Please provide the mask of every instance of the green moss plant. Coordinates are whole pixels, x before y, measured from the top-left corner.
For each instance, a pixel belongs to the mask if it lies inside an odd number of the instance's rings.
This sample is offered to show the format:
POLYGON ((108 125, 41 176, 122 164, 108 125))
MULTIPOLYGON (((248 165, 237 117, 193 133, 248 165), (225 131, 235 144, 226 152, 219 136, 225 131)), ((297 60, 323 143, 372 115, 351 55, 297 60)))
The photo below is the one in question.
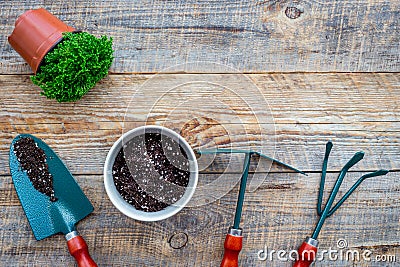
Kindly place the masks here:
POLYGON ((59 102, 67 102, 76 101, 82 98, 99 81, 107 75, 113 59, 112 39, 105 36, 98 38, 86 32, 72 33, 68 32, 63 34, 63 41, 61 42, 45 56, 44 61, 36 75, 30 77, 34 84, 40 86, 43 90, 41 94, 51 99, 55 99, 59 102))

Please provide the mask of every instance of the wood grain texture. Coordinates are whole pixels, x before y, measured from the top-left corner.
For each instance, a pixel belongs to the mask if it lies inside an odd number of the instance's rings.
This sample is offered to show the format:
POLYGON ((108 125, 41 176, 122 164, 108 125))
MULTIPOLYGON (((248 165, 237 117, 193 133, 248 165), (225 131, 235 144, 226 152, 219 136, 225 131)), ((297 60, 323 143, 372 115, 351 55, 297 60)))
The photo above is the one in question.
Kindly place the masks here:
MULTIPOLYGON (((184 63, 204 61, 227 65, 243 72, 324 72, 328 71, 341 72, 395 72, 400 70, 399 46, 400 42, 399 11, 400 5, 397 0, 347 0, 325 1, 310 0, 258 1, 254 0, 221 2, 216 0, 164 1, 115 0, 91 1, 42 1, 2 1, 0 12, 1 27, 0 35, 7 36, 11 34, 16 18, 28 9, 44 7, 70 25, 97 35, 109 35, 114 38, 115 58, 111 71, 115 73, 150 73, 167 71, 170 67, 184 63), (297 12, 297 17, 290 14, 297 12)), ((5 74, 31 72, 28 66, 9 45, 5 37, 0 40, 0 73, 5 74)), ((218 70, 203 69, 201 64, 197 71, 208 72, 218 72, 218 70)))
MULTIPOLYGON (((310 235, 317 219, 315 209, 324 145, 327 140, 333 140, 334 146, 329 163, 326 189, 330 189, 340 169, 356 151, 363 150, 366 154, 365 159, 355 166, 346 178, 338 198, 364 173, 381 168, 392 170, 387 176, 365 181, 340 209, 325 223, 320 236, 320 249, 336 248, 336 242, 342 238, 346 239, 350 248, 359 251, 371 250, 374 255, 395 255, 400 261, 399 196, 400 187, 399 108, 400 79, 398 74, 382 74, 295 73, 291 74, 255 74, 245 76, 258 87, 259 92, 251 91, 237 74, 109 75, 78 103, 60 104, 40 96, 38 88, 32 85, 27 75, 0 75, 0 98, 2 102, 0 110, 0 209, 0 266, 74 266, 73 259, 69 256, 64 238, 58 235, 39 242, 34 239, 14 189, 8 167, 8 146, 18 133, 31 133, 43 139, 56 151, 70 169, 95 207, 94 213, 78 224, 78 229, 87 241, 92 256, 102 266, 218 266, 223 253, 223 242, 226 231, 232 225, 243 155, 219 155, 214 159, 200 158, 201 171, 198 188, 190 206, 171 218, 160 222, 145 223, 132 220, 120 214, 108 199, 103 186, 103 164, 109 148, 125 130, 148 123, 167 126, 179 132, 196 148, 216 145, 241 147, 250 142, 257 148, 262 142, 260 131, 264 138, 275 142, 275 157, 308 172, 309 176, 297 174, 274 164, 268 173, 270 165, 263 161, 253 160, 251 171, 262 177, 260 187, 246 192, 242 224, 245 233, 244 246, 240 256, 240 266, 290 266, 289 262, 281 262, 276 257, 271 261, 260 261, 256 256, 260 249, 289 250, 296 249, 306 236, 310 235), (188 81, 198 81, 186 87, 188 81), (171 87, 182 82, 183 86, 171 87)), ((330 261, 324 260, 316 266, 383 266, 379 262, 330 261)), ((394 262, 384 266, 396 266, 394 262)))
MULTIPOLYGON (((237 189, 233 190, 219 200, 205 206, 186 208, 172 218, 158 222, 146 223, 135 221, 124 216, 116 210, 108 199, 103 188, 101 175, 84 176, 78 175, 76 179, 95 207, 95 212, 76 226, 88 243, 92 257, 97 260, 100 266, 218 266, 223 252, 223 242, 226 231, 232 222, 237 189), (172 248, 170 244, 172 238, 178 234, 187 235, 187 242, 179 249, 172 248)), ((312 174, 308 177, 291 174, 270 174, 267 179, 256 192, 247 192, 241 225, 244 230, 244 248, 240 256, 240 266, 291 266, 276 260, 259 261, 256 253, 265 247, 276 250, 283 249, 290 250, 295 249, 312 230, 317 219, 315 211, 317 186, 320 174, 312 174)), ((397 174, 393 173, 384 178, 365 182, 334 216, 327 220, 320 235, 320 249, 336 248, 337 239, 346 238, 350 249, 361 250, 369 249, 376 255, 399 255, 399 195, 400 183, 397 174)), ((0 266, 15 266, 19 264, 23 266, 74 266, 73 259, 69 256, 63 236, 57 235, 41 241, 35 241, 14 190, 10 176, 3 176, 0 185, 0 207, 2 214, 0 237, 1 254, 0 266)), ((317 266, 383 266, 378 264, 361 261, 357 263, 342 261, 334 262, 324 261, 317 266)), ((202 174, 199 180, 213 180, 218 174, 202 174)), ((352 183, 361 173, 352 173, 346 183, 352 183)), ((331 186, 333 181, 329 181, 327 187, 331 186)))
POLYGON ((233 220, 243 155, 199 156, 199 184, 189 205, 176 215, 160 222, 139 222, 124 216, 109 201, 103 186, 103 165, 109 149, 118 138, 129 129, 147 124, 163 125, 180 133, 194 148, 229 147, 258 150, 307 172, 307 177, 265 160, 253 158, 241 224, 244 230, 244 243, 238 266, 291 266, 291 262, 283 262, 277 259, 261 261, 256 254, 261 250, 295 250, 312 231, 317 220, 316 203, 325 143, 330 139, 334 144, 328 166, 326 190, 331 188, 341 168, 354 153, 363 150, 366 157, 349 172, 338 195, 339 199, 362 174, 382 168, 392 170, 387 176, 367 179, 331 218, 326 221, 319 237, 320 249, 337 249, 337 240, 346 239, 349 249, 361 252, 371 250, 372 261, 322 260, 315 266, 397 266, 400 259, 400 178, 400 104, 399 100, 400 90, 400 3, 396 0, 269 0, 219 1, 215 0, 161 1, 120 0, 84 1, 6 1, 0 3, 0 75, 0 266, 76 266, 61 234, 39 241, 35 240, 17 197, 8 168, 9 144, 18 133, 30 133, 40 137, 54 149, 70 169, 95 208, 94 212, 76 226, 89 245, 90 253, 100 266, 218 266, 222 257, 225 234, 233 220), (44 7, 69 25, 96 35, 108 35, 114 38, 115 59, 109 76, 96 85, 80 102, 59 104, 39 95, 40 89, 32 84, 29 78, 30 68, 7 42, 17 17, 27 10, 44 7), (396 262, 377 262, 376 255, 394 256, 396 262))
MULTIPOLYGON (((400 92, 399 76, 395 74, 289 74, 248 75, 258 87, 265 101, 259 101, 259 95, 248 95, 246 88, 235 88, 235 92, 221 93, 217 96, 224 104, 219 110, 210 104, 213 100, 200 90, 183 91, 171 90, 163 86, 184 76, 183 81, 203 79, 224 80, 228 85, 237 81, 229 75, 162 75, 157 86, 151 86, 152 93, 141 94, 137 92, 148 90, 145 85, 155 78, 150 75, 113 75, 104 80, 81 101, 71 104, 60 104, 40 96, 38 88, 32 85, 27 76, 0 76, 2 107, 0 111, 2 134, 0 138, 0 174, 8 174, 8 146, 18 133, 32 133, 42 138, 56 150, 75 174, 100 174, 108 150, 123 132, 145 124, 146 120, 151 124, 163 125, 180 132, 195 148, 211 146, 229 147, 232 143, 235 147, 246 148, 250 139, 256 148, 270 140, 275 142, 275 146, 266 145, 265 153, 287 163, 306 171, 320 171, 324 145, 330 139, 335 145, 330 162, 330 170, 338 171, 356 151, 363 150, 367 157, 353 169, 368 171, 382 168, 400 170, 399 133, 400 129, 398 96, 400 92), (164 103, 174 99, 189 99, 186 104, 174 108, 164 103), (245 101, 234 101, 240 95, 246 95, 254 104, 251 111, 245 101), (190 128, 193 118, 197 118, 197 128, 190 128), (153 104, 150 99, 158 99, 153 104), (260 128, 264 136, 259 135, 260 128), (270 112, 266 103, 270 105, 270 112)), ((220 156, 208 170, 219 172, 225 170, 239 172, 242 164, 228 165, 228 157, 220 156)), ((209 88, 204 84, 204 91, 209 88)))

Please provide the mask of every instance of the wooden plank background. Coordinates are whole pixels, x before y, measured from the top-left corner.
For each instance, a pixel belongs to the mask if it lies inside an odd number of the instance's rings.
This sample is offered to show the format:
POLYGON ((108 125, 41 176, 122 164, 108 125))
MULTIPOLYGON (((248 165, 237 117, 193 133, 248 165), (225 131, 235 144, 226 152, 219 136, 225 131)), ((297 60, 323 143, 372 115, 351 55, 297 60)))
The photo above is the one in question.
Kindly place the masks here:
MULTIPOLYGON (((332 165, 331 170, 338 171, 357 150, 366 152, 366 159, 353 168, 360 170, 372 170, 384 167, 396 171, 400 170, 399 136, 400 128, 398 115, 399 107, 399 76, 394 74, 270 74, 268 75, 248 75, 260 89, 271 108, 275 123, 276 139, 276 157, 305 171, 319 171, 325 143, 329 140, 334 141, 336 153, 332 153, 332 165)), ((0 165, 7 166, 9 140, 13 138, 16 132, 32 132, 46 139, 50 146, 57 146, 61 157, 71 161, 70 167, 73 172, 85 174, 99 174, 108 150, 116 139, 121 135, 125 128, 137 127, 145 124, 148 110, 143 109, 149 96, 133 95, 152 75, 112 75, 106 78, 85 97, 84 101, 60 104, 39 95, 39 89, 31 84, 29 76, 21 75, 1 76, 0 86, 8 89, 0 91, 3 101, 0 165), (126 107, 136 108, 129 122, 124 121, 126 107), (128 105, 134 96, 134 106, 128 105)), ((181 118, 193 108, 199 108, 198 117, 210 117, 229 130, 236 128, 235 124, 224 121, 224 114, 230 110, 222 110, 221 114, 209 112, 202 99, 191 96, 196 102, 190 103, 189 107, 177 109, 181 118)), ((152 123, 166 126, 180 132, 186 121, 167 120, 171 107, 166 106, 153 118, 148 119, 152 123)), ((237 111, 237 116, 250 128, 256 128, 256 123, 251 116, 244 111, 245 107, 234 103, 230 108, 237 111)), ((219 125, 212 125, 209 129, 198 132, 197 136, 220 137, 219 125)), ((178 79, 179 74, 164 75, 163 79, 178 79)), ((218 79, 223 80, 229 79, 230 74, 217 74, 218 79)), ((268 115, 262 101, 260 107, 252 107, 268 115)), ((8 168, 0 169, 0 174, 8 174, 8 168)), ((193 75, 191 79, 195 80, 204 74, 193 75)), ((245 134, 241 133, 236 139, 245 138, 245 134)), ((246 94, 245 87, 238 93, 246 94)), ((240 163, 235 171, 240 171, 241 167, 240 163)), ((209 121, 202 121, 206 125, 210 125, 209 121)))
MULTIPOLYGON (((7 36, 11 33, 15 19, 27 9, 32 8, 44 7, 71 26, 98 35, 112 35, 115 42, 116 58, 111 71, 120 73, 133 72, 143 73, 167 71, 170 67, 187 62, 207 61, 228 65, 242 72, 322 72, 366 72, 394 72, 399 71, 400 56, 399 55, 400 31, 398 11, 400 7, 400 2, 395 0, 341 0, 329 1, 307 0, 260 1, 256 0, 239 0, 223 2, 217 0, 163 1, 118 0, 86 1, 10 1, 2 1, 0 13, 1 22, 0 35, 7 36), (299 17, 295 18, 286 10, 298 10, 299 17)), ((0 73, 6 74, 31 72, 28 67, 9 45, 5 37, 0 39, 1 58, 0 73)))
POLYGON ((335 145, 331 153, 326 189, 331 187, 341 168, 354 153, 363 150, 366 156, 347 176, 338 198, 364 173, 382 168, 391 170, 387 176, 367 180, 325 224, 319 237, 321 249, 336 248, 338 239, 346 239, 350 248, 361 252, 369 249, 375 255, 395 255, 397 262, 355 261, 320 261, 315 266, 397 266, 400 259, 400 197, 399 97, 400 91, 399 2, 395 0, 277 1, 108 1, 0 1, 0 8, 0 101, 0 266, 75 266, 61 234, 39 241, 34 239, 12 184, 8 166, 8 152, 11 141, 19 133, 30 133, 42 138, 59 154, 95 207, 95 212, 76 226, 88 243, 92 256, 102 266, 218 266, 223 253, 223 242, 227 229, 232 225, 243 155, 218 155, 211 164, 209 157, 200 158, 199 186, 189 207, 169 219, 152 223, 135 221, 122 215, 109 201, 103 186, 103 166, 108 150, 125 130, 148 123, 167 126, 182 134, 194 148, 218 145, 222 147, 252 145, 263 148, 267 154, 307 172, 305 176, 262 160, 252 162, 251 170, 262 183, 256 190, 247 190, 242 220, 244 232, 244 247, 240 255, 240 266, 291 266, 290 262, 258 260, 257 253, 260 249, 288 250, 297 249, 305 237, 310 235, 316 222, 316 201, 325 143, 331 139, 335 145), (40 89, 32 84, 29 78, 30 69, 9 45, 6 38, 11 33, 15 19, 26 9, 44 7, 70 25, 97 35, 107 34, 114 37, 115 60, 109 76, 104 79, 79 102, 60 104, 39 95, 40 89), (182 81, 201 81, 210 83, 191 84, 172 90, 167 86, 182 81), (260 91, 250 95, 249 83, 255 85, 260 91), (227 91, 218 88, 218 81, 226 85, 227 91), (210 191, 208 186, 214 182, 219 185, 210 191), (221 101, 221 108, 216 108, 215 99, 221 101), (216 63, 212 68, 203 62, 216 63), (245 79, 237 72, 246 72, 245 79), (272 143, 261 147, 265 140, 272 143))
MULTIPOLYGON (((397 96, 400 92, 397 74, 266 74, 247 76, 258 86, 270 105, 275 121, 277 145, 275 157, 310 173, 308 177, 293 173, 274 165, 270 174, 261 173, 268 177, 256 191, 247 193, 243 221, 246 237, 240 266, 265 266, 266 262, 258 261, 256 253, 265 246, 271 249, 295 249, 304 237, 310 234, 316 221, 315 202, 325 141, 332 140, 335 144, 329 164, 329 186, 347 160, 358 150, 366 151, 366 158, 355 166, 340 194, 363 173, 380 168, 393 170, 388 176, 366 182, 327 223, 321 234, 321 247, 333 246, 339 238, 346 238, 352 248, 372 248, 374 254, 399 254, 398 242, 399 238, 399 148, 398 143, 399 129, 397 96)), ((26 263, 32 261, 50 266, 62 259, 66 265, 74 265, 67 255, 62 237, 58 236, 36 243, 24 217, 8 174, 8 147, 11 140, 17 133, 33 133, 42 138, 62 157, 92 201, 96 209, 92 215, 77 226, 88 239, 94 257, 104 266, 162 266, 191 266, 193 260, 199 266, 216 266, 221 256, 224 233, 231 223, 235 205, 237 185, 242 159, 238 156, 232 159, 235 163, 226 168, 229 157, 220 156, 209 168, 202 171, 199 194, 205 193, 202 189, 208 182, 216 179, 225 171, 229 173, 224 177, 234 183, 221 183, 221 192, 229 192, 226 196, 205 206, 188 208, 173 218, 158 223, 144 223, 131 220, 118 213, 108 200, 102 185, 102 167, 108 150, 123 131, 125 110, 134 94, 153 75, 111 75, 101 82, 80 102, 61 105, 38 95, 38 89, 32 86, 27 75, 2 75, 0 85, 8 89, 0 91, 4 104, 2 111, 2 132, 0 152, 2 209, 6 215, 2 222, 3 262, 26 263), (187 245, 180 249, 173 249, 167 241, 176 236, 179 245, 183 236, 188 235, 187 245)), ((135 97, 134 102, 138 110, 129 125, 143 126, 147 114, 141 108, 147 99, 135 97)), ((209 125, 209 121, 200 121, 206 131, 198 131, 198 135, 219 137, 219 123, 209 125)), ((185 121, 169 121, 158 114, 151 122, 180 130, 185 121)), ((248 116, 243 107, 233 106, 244 122, 248 116)), ((217 122, 223 120, 223 116, 205 112, 202 117, 211 117, 217 122)), ((173 74, 162 78, 175 80, 184 74, 173 74)), ((232 74, 216 74, 220 79, 229 80, 232 74)), ((250 129, 257 125, 249 120, 246 126, 250 129)), ((195 76, 204 78, 204 74, 193 74, 190 79, 196 80, 195 76)), ((337 266, 347 266, 347 262, 336 262, 337 266)), ((198 107, 203 103, 192 103, 192 107, 198 107)), ((162 113, 169 114, 168 106, 162 113)), ((189 110, 178 110, 182 115, 189 110)), ((225 128, 237 126, 226 124, 225 128)), ((276 267, 283 263, 275 261, 276 267)))

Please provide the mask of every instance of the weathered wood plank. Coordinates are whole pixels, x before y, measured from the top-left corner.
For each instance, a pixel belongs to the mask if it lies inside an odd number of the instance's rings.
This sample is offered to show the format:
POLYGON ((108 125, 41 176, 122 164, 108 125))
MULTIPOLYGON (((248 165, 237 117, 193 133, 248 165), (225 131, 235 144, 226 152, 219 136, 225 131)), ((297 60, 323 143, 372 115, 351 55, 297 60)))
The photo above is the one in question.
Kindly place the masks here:
MULTIPOLYGON (((370 171, 382 168, 393 170, 400 170, 400 158, 398 144, 398 132, 394 132, 391 136, 380 132, 372 132, 365 135, 363 131, 347 132, 341 132, 335 136, 327 135, 310 127, 306 132, 289 134, 279 130, 275 150, 267 154, 307 172, 320 171, 326 141, 332 140, 335 146, 330 159, 329 171, 339 171, 357 150, 366 152, 365 159, 355 166, 353 170, 370 171), (370 137, 374 134, 378 139, 370 137), (303 134, 299 139, 298 134, 303 134)), ((121 129, 110 130, 85 131, 85 133, 65 133, 43 132, 34 128, 17 132, 20 133, 34 133, 52 146, 74 174, 98 174, 102 172, 102 168, 108 151, 121 134, 121 129)), ((243 155, 222 155, 216 157, 214 163, 210 163, 212 156, 203 156, 201 167, 206 168, 206 172, 240 172, 242 168, 243 155)), ((18 133, 4 133, 0 139, 0 161, 1 167, 0 174, 8 174, 8 151, 11 141, 18 133)), ((258 169, 265 171, 269 169, 269 162, 262 160, 258 169)), ((289 170, 273 164, 271 171, 285 172, 289 170)), ((257 160, 252 162, 251 171, 255 170, 257 160)), ((245 135, 237 137, 247 139, 245 135)), ((294 127, 290 129, 294 131, 294 127)))
MULTIPOLYGON (((137 1, 125 0, 93 2, 89 1, 51 1, 2 1, 0 12, 1 25, 0 34, 5 37, 11 34, 16 18, 25 11, 32 8, 44 7, 70 25, 97 35, 109 35, 114 37, 115 61, 110 71, 121 73, 142 73, 167 71, 170 67, 184 63, 206 61, 230 66, 240 71, 249 72, 337 71, 354 72, 400 71, 399 43, 399 2, 395 0, 347 0, 325 1, 302 0, 298 1, 256 1, 252 0, 223 2, 215 0, 165 1, 137 1)), ((30 69, 10 46, 4 37, 0 41, 0 74, 18 73, 29 73, 30 69)), ((210 72, 218 72, 218 69, 204 69, 200 63, 197 71, 210 72)))
MULTIPOLYGON (((215 266, 219 264, 223 250, 223 240, 227 229, 232 223, 237 191, 237 187, 217 201, 204 206, 186 208, 172 218, 160 222, 148 223, 135 221, 124 216, 113 207, 103 188, 103 180, 101 174, 91 176, 76 176, 77 180, 94 205, 95 212, 78 224, 78 229, 87 240, 93 257, 103 266, 215 266), (175 245, 184 245, 179 249, 173 249, 170 244, 171 239, 177 238, 175 245), (187 235, 187 243, 178 240, 176 235, 187 235)), ((274 261, 259 261, 256 253, 263 248, 295 250, 305 237, 310 234, 317 220, 315 209, 319 174, 312 174, 308 177, 299 176, 294 174, 270 174, 268 179, 254 192, 246 192, 242 223, 245 235, 244 248, 240 257, 240 266, 290 266, 289 263, 280 262, 276 257, 274 261)), ((376 255, 400 255, 399 240, 399 197, 400 183, 397 173, 391 173, 385 177, 367 181, 354 193, 337 213, 327 220, 320 235, 320 249, 336 248, 337 239, 346 239, 350 249, 360 250, 368 248, 376 255)), ((73 260, 68 254, 63 237, 59 235, 40 241, 35 241, 18 201, 10 176, 3 176, 0 182, 0 209, 3 215, 0 221, 1 230, 0 235, 0 266, 30 265, 34 266, 53 265, 74 266, 73 260)), ((361 260, 360 262, 332 261, 324 260, 318 266, 380 266, 361 260)), ((345 182, 343 189, 340 194, 361 174, 353 172, 345 182)), ((217 174, 200 176, 200 181, 213 180, 217 174)), ((331 186, 333 181, 328 177, 327 188, 331 186)))
MULTIPOLYGON (((172 81, 205 80, 217 81, 224 80, 228 85, 237 82, 236 75, 183 75, 165 75, 145 94, 137 94, 129 105, 136 90, 143 91, 143 85, 151 82, 151 75, 111 75, 95 88, 82 100, 76 103, 62 104, 48 100, 38 94, 37 88, 32 85, 27 76, 0 76, 0 97, 3 101, 0 112, 2 134, 0 138, 0 174, 8 174, 8 146, 17 133, 33 133, 44 139, 56 150, 75 174, 100 174, 108 150, 124 130, 144 125, 147 118, 149 123, 167 126, 181 133, 194 147, 218 144, 222 146, 246 146, 249 140, 256 145, 262 141, 258 134, 261 128, 266 140, 276 141, 275 157, 306 171, 320 171, 325 141, 332 140, 335 146, 330 163, 330 170, 338 171, 357 150, 366 151, 366 157, 354 170, 367 171, 383 168, 400 170, 399 135, 400 128, 398 96, 400 92, 399 76, 395 74, 288 74, 248 75, 260 89, 260 96, 253 95, 247 96, 252 105, 252 110, 237 96, 246 95, 246 87, 227 93, 223 91, 214 95, 226 105, 222 108, 209 110, 213 98, 207 98, 208 88, 204 86, 206 94, 200 90, 170 92, 164 86, 172 81), (189 105, 181 105, 172 110, 173 99, 190 99, 189 105), (259 96, 266 98, 276 123, 274 132, 265 102, 259 96), (124 114, 129 106, 129 121, 124 123, 124 114), (151 99, 157 99, 154 106, 151 99), (226 133, 231 134, 227 140, 226 133)), ((234 157, 234 165, 227 164, 229 158, 221 156, 207 170, 217 172, 225 170, 236 172, 241 171, 241 157, 234 157)), ((273 149, 265 148, 268 155, 273 155, 273 149)), ((273 165, 273 171, 286 171, 273 165)))
MULTIPOLYGON (((104 266, 217 266, 222 256, 224 235, 232 220, 242 159, 240 155, 234 157, 229 165, 229 157, 221 156, 201 174, 199 186, 191 206, 172 218, 158 223, 140 223, 124 217, 112 206, 103 189, 102 167, 108 150, 123 131, 125 110, 129 106, 129 126, 136 127, 146 123, 149 101, 165 91, 150 113, 149 123, 163 125, 179 131, 195 146, 214 142, 226 146, 224 134, 229 130, 233 144, 240 145, 257 135, 261 127, 270 138, 272 122, 256 120, 269 115, 261 97, 266 98, 275 121, 276 158, 312 173, 306 177, 298 174, 284 173, 288 170, 274 166, 260 187, 254 192, 247 192, 242 226, 245 230, 245 243, 240 259, 241 266, 291 266, 276 259, 272 262, 258 260, 257 253, 261 248, 294 250, 312 230, 316 221, 315 206, 320 168, 325 142, 330 139, 335 145, 330 159, 327 189, 331 187, 338 171, 355 151, 365 150, 366 156, 347 177, 339 196, 363 173, 380 168, 395 169, 388 176, 365 182, 336 214, 328 220, 321 233, 321 249, 336 248, 337 239, 346 238, 351 249, 371 249, 374 255, 399 255, 399 185, 398 174, 400 158, 398 142, 400 128, 398 98, 400 87, 399 74, 281 74, 247 75, 260 89, 260 94, 247 97, 252 109, 239 96, 246 95, 247 89, 233 86, 238 80, 236 75, 163 75, 149 93, 136 95, 133 104, 129 105, 133 94, 144 90, 142 86, 152 81, 152 75, 112 75, 103 81, 80 102, 68 104, 59 104, 38 95, 38 91, 24 75, 0 75, 0 97, 3 101, 0 110, 0 175, 0 210, 4 215, 0 220, 0 256, 0 265, 75 266, 68 253, 62 235, 39 242, 34 241, 8 174, 8 145, 17 133, 32 133, 44 139, 59 154, 74 173, 78 182, 95 206, 95 213, 79 224, 78 228, 87 239, 93 255, 104 266), (192 87, 193 91, 170 90, 164 86, 173 83, 200 79, 213 82, 222 80, 236 90, 211 91, 209 87, 192 87), (213 109, 207 96, 212 93, 226 105, 221 110, 213 109), (204 200, 203 195, 210 196, 207 185, 217 180, 219 185, 212 190, 215 196, 204 200), (173 249, 170 244, 180 245, 182 236, 188 235, 188 243, 182 249, 173 249), (195 99, 188 105, 172 105, 174 99, 195 99), (196 121, 186 114, 197 114, 196 121), (197 207, 195 203, 209 203, 197 207), (215 201, 217 194, 223 197, 215 201)), ((323 261, 319 266, 382 266, 375 262, 323 261)))
POLYGON ((330 124, 334 123, 381 122, 398 121, 398 114, 400 79, 399 74, 328 74, 281 74, 247 75, 255 84, 259 91, 257 95, 249 95, 246 89, 236 84, 243 81, 240 75, 221 74, 143 75, 111 75, 105 79, 85 96, 83 100, 73 103, 58 103, 39 95, 40 89, 31 83, 28 76, 0 75, 0 86, 5 89, 1 91, 2 110, 14 110, 14 113, 2 114, 7 122, 18 124, 31 124, 44 119, 49 123, 56 122, 81 122, 96 113, 96 122, 123 121, 127 106, 130 110, 128 121, 143 122, 149 114, 151 121, 166 121, 173 108, 163 105, 168 100, 175 100, 171 97, 178 97, 188 101, 182 108, 195 110, 189 113, 210 111, 209 108, 216 108, 216 99, 222 101, 223 109, 213 110, 211 119, 218 120, 222 117, 226 117, 228 111, 246 118, 245 123, 255 123, 254 113, 263 119, 261 123, 265 121, 270 122, 268 105, 272 108, 271 112, 276 123, 315 123, 330 124), (199 85, 185 88, 180 91, 167 85, 176 85, 199 80, 199 85), (232 91, 208 86, 210 82, 221 83, 232 91), (241 97, 255 104, 250 107, 241 97), (211 98, 209 95, 212 89, 218 90, 211 98), (16 112, 24 115, 14 116, 16 112), (151 83, 155 78, 156 82, 151 83), (148 87, 149 82, 152 86, 148 87))

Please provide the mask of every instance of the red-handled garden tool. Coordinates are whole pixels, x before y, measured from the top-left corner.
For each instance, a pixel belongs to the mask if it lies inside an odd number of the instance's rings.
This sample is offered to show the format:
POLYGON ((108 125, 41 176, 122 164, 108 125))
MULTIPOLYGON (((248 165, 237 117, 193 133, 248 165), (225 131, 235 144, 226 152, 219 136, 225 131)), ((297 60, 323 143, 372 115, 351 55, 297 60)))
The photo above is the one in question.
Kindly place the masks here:
MULTIPOLYGON (((10 169, 14 185, 22 206, 24 210, 36 239, 40 240, 58 233, 64 233, 70 253, 76 260, 79 267, 88 267, 97 266, 89 254, 87 245, 83 238, 76 231, 75 224, 93 211, 93 207, 76 182, 67 168, 54 152, 41 140, 31 135, 24 134, 16 137, 13 141, 10 148, 9 159, 10 169), (39 178, 35 180, 35 187, 32 178, 27 175, 32 171, 24 169, 16 154, 18 149, 18 144, 14 146, 18 141, 24 138, 30 139, 46 155, 43 161, 47 163, 48 167, 48 171, 53 178, 52 183, 53 190, 47 195, 39 190, 42 189, 49 189, 43 181, 39 172, 39 178)), ((43 159, 39 154, 37 160, 43 159)), ((41 166, 39 170, 44 170, 41 166)))
POLYGON ((244 195, 247 182, 251 156, 251 153, 246 153, 245 156, 244 166, 240 184, 240 186, 234 221, 234 226, 230 227, 224 243, 224 254, 220 267, 238 267, 238 257, 240 252, 242 248, 242 229, 239 227, 244 199, 244 195))
POLYGON ((254 154, 272 161, 284 166, 295 171, 305 175, 305 173, 289 165, 270 157, 254 151, 225 149, 216 149, 214 150, 202 150, 196 151, 200 154, 232 153, 244 153, 245 155, 243 170, 240 182, 240 186, 237 203, 233 226, 229 228, 229 230, 224 243, 224 255, 220 267, 238 267, 238 257, 240 252, 242 248, 242 230, 239 226, 241 218, 244 197, 249 171, 251 156, 254 154))
POLYGON ((364 156, 364 152, 357 152, 346 164, 342 169, 336 181, 325 206, 322 211, 322 203, 325 181, 328 159, 331 150, 333 145, 331 141, 326 144, 326 149, 322 169, 317 206, 317 213, 320 217, 318 222, 311 237, 308 237, 303 243, 298 250, 299 259, 294 263, 293 267, 308 267, 315 260, 317 252, 318 243, 317 238, 325 220, 332 215, 365 179, 378 176, 385 175, 390 171, 387 170, 380 170, 361 176, 357 181, 332 208, 334 200, 337 194, 345 176, 349 169, 361 160, 364 156))

